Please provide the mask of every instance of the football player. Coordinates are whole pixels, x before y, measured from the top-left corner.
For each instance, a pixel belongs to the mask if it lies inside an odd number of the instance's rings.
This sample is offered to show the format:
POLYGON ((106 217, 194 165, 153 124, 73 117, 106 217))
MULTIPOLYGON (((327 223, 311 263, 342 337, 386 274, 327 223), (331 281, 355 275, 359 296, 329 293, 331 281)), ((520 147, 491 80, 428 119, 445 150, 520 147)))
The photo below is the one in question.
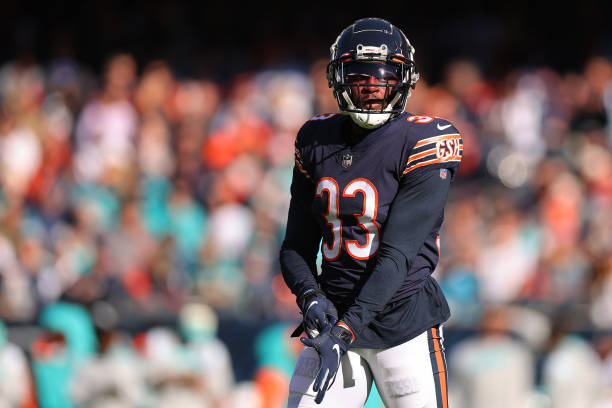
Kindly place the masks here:
POLYGON ((280 253, 282 271, 286 284, 296 296, 303 315, 302 328, 308 336, 301 339, 305 346, 298 359, 290 384, 289 407, 310 407, 319 404, 326 407, 363 407, 374 380, 386 407, 447 407, 446 368, 441 324, 449 318, 449 308, 442 292, 432 275, 439 258, 439 233, 450 184, 458 169, 462 155, 462 139, 456 128, 443 118, 404 113, 407 100, 419 77, 414 64, 414 49, 402 31, 387 21, 377 18, 360 19, 341 32, 332 46, 327 77, 342 114, 319 114, 303 125, 297 136, 290 205, 286 234, 280 253), (317 275, 316 260, 319 247, 322 253, 322 273, 317 275))

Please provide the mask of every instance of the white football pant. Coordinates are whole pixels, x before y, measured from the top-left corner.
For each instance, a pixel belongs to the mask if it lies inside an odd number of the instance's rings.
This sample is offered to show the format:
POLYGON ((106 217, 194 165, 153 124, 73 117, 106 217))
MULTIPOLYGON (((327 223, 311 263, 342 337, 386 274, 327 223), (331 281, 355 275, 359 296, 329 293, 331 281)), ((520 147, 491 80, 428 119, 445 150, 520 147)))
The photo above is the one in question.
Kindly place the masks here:
POLYGON ((415 338, 397 346, 385 349, 352 348, 344 355, 334 383, 326 393, 322 403, 318 405, 314 402, 316 395, 312 387, 318 371, 319 358, 315 348, 304 347, 299 357, 290 382, 288 408, 308 407, 335 408, 360 408, 365 404, 374 380, 386 408, 448 408, 446 365, 441 327, 433 327, 415 338))

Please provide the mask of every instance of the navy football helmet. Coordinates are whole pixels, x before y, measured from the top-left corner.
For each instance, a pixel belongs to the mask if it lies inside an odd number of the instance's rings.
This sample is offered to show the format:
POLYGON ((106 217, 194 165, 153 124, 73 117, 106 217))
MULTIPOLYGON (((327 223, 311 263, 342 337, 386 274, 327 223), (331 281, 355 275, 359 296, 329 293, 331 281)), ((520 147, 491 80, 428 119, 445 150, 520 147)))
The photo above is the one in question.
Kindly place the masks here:
POLYGON ((331 47, 330 61, 327 67, 327 79, 337 101, 340 111, 349 115, 358 126, 370 129, 378 127, 404 111, 407 100, 419 77, 413 58, 415 50, 402 31, 387 21, 379 18, 367 18, 359 20, 343 30, 331 47))

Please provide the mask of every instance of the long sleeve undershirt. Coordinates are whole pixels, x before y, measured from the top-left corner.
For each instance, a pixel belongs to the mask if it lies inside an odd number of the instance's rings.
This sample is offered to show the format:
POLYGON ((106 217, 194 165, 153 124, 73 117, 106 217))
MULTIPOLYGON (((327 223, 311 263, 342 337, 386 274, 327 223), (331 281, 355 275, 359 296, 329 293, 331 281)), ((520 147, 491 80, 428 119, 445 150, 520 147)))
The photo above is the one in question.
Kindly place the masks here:
POLYGON ((285 238, 280 251, 280 262, 283 278, 293 294, 297 297, 308 289, 314 289, 318 287, 316 279, 316 259, 322 235, 318 225, 310 209, 314 195, 314 184, 296 169, 294 169, 291 187, 291 197, 285 238))

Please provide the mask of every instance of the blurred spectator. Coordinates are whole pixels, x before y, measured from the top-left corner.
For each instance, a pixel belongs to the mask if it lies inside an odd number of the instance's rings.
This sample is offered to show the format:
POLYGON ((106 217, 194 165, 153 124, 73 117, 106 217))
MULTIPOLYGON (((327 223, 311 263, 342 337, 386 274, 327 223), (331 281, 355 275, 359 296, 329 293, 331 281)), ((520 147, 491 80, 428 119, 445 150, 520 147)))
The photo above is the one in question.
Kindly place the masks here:
POLYGON ((81 305, 59 302, 46 307, 42 312, 39 319, 40 326, 45 329, 38 337, 32 345, 33 368, 38 398, 38 402, 41 407, 71 407, 76 406, 70 394, 70 387, 75 378, 78 370, 92 358, 94 358, 97 350, 97 341, 90 316, 81 305))
POLYGON ((78 406, 99 407, 113 406, 118 407, 146 406, 151 404, 152 397, 145 380, 146 367, 142 358, 131 348, 131 339, 124 333, 116 331, 109 331, 102 345, 100 355, 83 364, 78 370, 70 387, 72 397, 78 406))
POLYGON ((8 341, 7 336, 7 330, 3 322, 0 321, 0 368, 2 366, 0 388, 0 406, 7 407, 35 407, 35 391, 28 362, 24 351, 14 344, 8 341))
POLYGON ((166 113, 170 108, 171 97, 175 90, 175 84, 173 75, 168 64, 164 61, 155 61, 150 63, 145 67, 134 96, 134 102, 138 109, 141 116, 146 117, 157 113, 171 116, 166 113))
POLYGON ((131 102, 131 95, 136 77, 136 64, 132 56, 127 54, 118 54, 109 60, 105 69, 103 90, 85 105, 77 122, 75 136, 76 140, 75 153, 75 177, 82 182, 90 182, 110 185, 121 180, 130 169, 134 156, 135 139, 137 126, 137 113, 131 102))
POLYGON ((568 327, 572 314, 563 314, 555 324, 550 340, 549 351, 544 361, 543 370, 543 387, 550 397, 553 407, 566 408, 581 408, 594 407, 597 401, 601 400, 604 395, 604 375, 602 363, 600 358, 591 345, 578 336, 568 333, 568 327))
POLYGON ((534 361, 533 355, 527 346, 511 337, 508 311, 502 307, 494 307, 486 309, 482 319, 478 338, 466 340, 455 347, 449 358, 449 398, 453 406, 461 408, 473 408, 488 407, 492 404, 498 407, 529 407, 533 388, 535 384, 534 361))
POLYGON ((199 377, 205 392, 213 402, 217 404, 231 393, 234 383, 234 378, 231 361, 231 357, 227 348, 217 337, 218 319, 213 309, 202 303, 187 303, 182 308, 179 315, 179 329, 186 342, 187 351, 191 358, 195 375, 199 377))
POLYGON ((510 302, 517 299, 524 285, 534 271, 536 261, 537 250, 521 230, 523 221, 517 212, 513 209, 506 209, 501 213, 496 215, 489 226, 488 239, 479 255, 476 267, 481 289, 480 295, 485 302, 510 302))
POLYGON ((272 135, 272 129, 269 124, 264 121, 257 109, 257 96, 262 93, 261 86, 250 76, 245 75, 237 77, 233 84, 230 95, 226 103, 217 114, 215 119, 217 127, 213 122, 213 130, 206 140, 202 152, 205 164, 212 169, 222 169, 229 165, 235 158, 244 153, 251 153, 261 157, 265 156, 268 143, 272 135))
POLYGON ((72 378, 72 373, 71 364, 69 360, 65 338, 61 333, 49 332, 44 332, 33 342, 31 351, 32 357, 32 367, 34 376, 38 405, 43 408, 48 407, 71 407, 75 406, 70 398, 69 385, 72 378))

